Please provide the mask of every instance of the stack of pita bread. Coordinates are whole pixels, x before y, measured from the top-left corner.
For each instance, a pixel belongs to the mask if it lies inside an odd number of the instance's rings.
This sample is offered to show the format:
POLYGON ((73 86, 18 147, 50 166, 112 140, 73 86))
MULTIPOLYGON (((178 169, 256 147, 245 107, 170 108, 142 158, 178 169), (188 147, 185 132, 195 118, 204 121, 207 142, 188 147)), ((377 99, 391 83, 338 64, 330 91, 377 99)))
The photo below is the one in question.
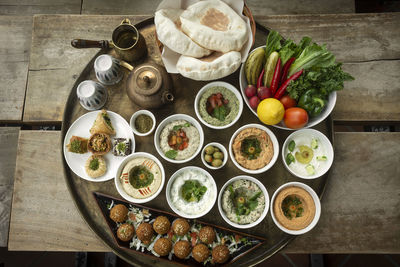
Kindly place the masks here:
POLYGON ((181 55, 177 63, 176 67, 180 74, 186 77, 196 80, 212 80, 221 78, 230 74, 237 70, 241 63, 241 55, 240 51, 248 39, 248 33, 246 22, 228 5, 222 1, 218 0, 204 0, 191 5, 185 10, 181 9, 160 9, 155 14, 155 23, 157 36, 161 43, 165 46, 181 55))

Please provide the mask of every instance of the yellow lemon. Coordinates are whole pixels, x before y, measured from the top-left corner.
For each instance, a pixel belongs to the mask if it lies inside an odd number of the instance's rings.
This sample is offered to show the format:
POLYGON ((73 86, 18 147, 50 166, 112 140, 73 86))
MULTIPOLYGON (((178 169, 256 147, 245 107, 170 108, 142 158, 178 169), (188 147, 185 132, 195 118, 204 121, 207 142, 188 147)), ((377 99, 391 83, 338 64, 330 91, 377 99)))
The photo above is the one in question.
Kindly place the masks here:
POLYGON ((257 114, 260 120, 264 123, 268 125, 273 125, 278 123, 283 119, 285 112, 283 104, 278 100, 274 98, 266 98, 260 102, 257 108, 257 114))

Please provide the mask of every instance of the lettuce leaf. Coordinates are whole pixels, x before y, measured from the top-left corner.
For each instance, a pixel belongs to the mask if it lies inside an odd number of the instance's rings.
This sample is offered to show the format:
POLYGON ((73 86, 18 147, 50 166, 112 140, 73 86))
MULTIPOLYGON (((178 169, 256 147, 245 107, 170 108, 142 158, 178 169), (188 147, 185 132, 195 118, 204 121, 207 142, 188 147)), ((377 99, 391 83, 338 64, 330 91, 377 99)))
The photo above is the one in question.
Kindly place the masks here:
POLYGON ((282 37, 281 36, 278 32, 271 30, 268 35, 267 37, 266 44, 265 53, 266 59, 268 59, 271 53, 275 51, 277 51, 281 49, 281 41, 282 37))
POLYGON ((288 76, 290 76, 302 69, 317 68, 327 67, 331 66, 335 64, 335 56, 331 52, 327 50, 325 45, 320 46, 314 43, 306 47, 301 53, 298 58, 294 61, 289 70, 288 76))

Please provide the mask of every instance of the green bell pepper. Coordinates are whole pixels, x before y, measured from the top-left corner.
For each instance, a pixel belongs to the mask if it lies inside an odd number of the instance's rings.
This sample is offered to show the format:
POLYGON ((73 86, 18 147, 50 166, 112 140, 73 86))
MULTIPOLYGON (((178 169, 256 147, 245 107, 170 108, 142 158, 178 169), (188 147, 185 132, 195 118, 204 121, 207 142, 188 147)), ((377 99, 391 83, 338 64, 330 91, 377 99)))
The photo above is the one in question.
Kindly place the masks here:
POLYGON ((325 107, 327 103, 327 101, 324 96, 315 89, 313 89, 306 91, 300 98, 298 103, 298 107, 300 107, 306 110, 309 115, 309 116, 314 117, 319 115, 325 107))

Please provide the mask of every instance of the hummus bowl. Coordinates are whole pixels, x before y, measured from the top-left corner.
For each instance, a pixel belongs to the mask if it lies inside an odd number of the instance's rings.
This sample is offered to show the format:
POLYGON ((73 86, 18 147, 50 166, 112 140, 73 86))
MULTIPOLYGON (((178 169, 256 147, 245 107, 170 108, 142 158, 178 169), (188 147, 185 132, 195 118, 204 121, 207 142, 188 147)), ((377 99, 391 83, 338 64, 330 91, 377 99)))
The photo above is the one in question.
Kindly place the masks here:
POLYGON ((144 203, 150 201, 159 195, 165 183, 165 174, 164 169, 160 161, 154 156, 145 152, 136 152, 125 158, 118 167, 115 177, 115 185, 118 192, 124 199, 133 203, 144 203))
POLYGON ((207 84, 200 89, 195 98, 194 105, 194 109, 197 116, 200 121, 205 125, 210 128, 215 129, 224 129, 229 127, 236 123, 240 117, 242 113, 243 109, 243 101, 238 89, 232 85, 226 82, 220 81, 216 81, 207 84), (220 93, 228 102, 222 106, 229 109, 228 113, 222 121, 210 115, 207 110, 207 104, 208 100, 212 95, 220 93))
POLYGON ((199 122, 189 115, 183 114, 174 114, 164 119, 158 126, 155 132, 154 139, 154 144, 157 151, 162 158, 172 163, 184 163, 190 161, 199 154, 203 146, 204 140, 204 132, 199 122), (175 136, 175 141, 171 138, 175 136), (187 144, 185 144, 185 140, 187 140, 187 144))
POLYGON ((278 228, 287 233, 293 235, 301 235, 313 229, 319 220, 321 212, 321 205, 318 196, 312 188, 305 184, 297 182, 290 182, 279 187, 274 193, 271 200, 271 215, 274 222, 278 228))
POLYGON ((166 196, 168 204, 175 213, 182 217, 192 219, 201 217, 208 213, 214 205, 217 198, 217 186, 212 176, 204 169, 194 166, 190 166, 179 169, 171 176, 166 187, 166 196), (201 194, 193 193, 195 191, 201 191, 201 194))
POLYGON ((302 129, 294 132, 287 137, 282 147, 282 161, 287 170, 292 174, 303 179, 315 179, 320 177, 328 171, 332 165, 334 157, 334 152, 332 144, 324 134, 314 129, 302 129))
POLYGON ((259 224, 267 215, 269 207, 269 195, 264 185, 258 179, 245 175, 241 175, 232 178, 225 183, 221 189, 218 196, 218 208, 222 217, 227 223, 236 228, 244 229, 253 227, 259 224), (233 202, 237 200, 232 198, 232 192, 238 197, 237 201, 241 203, 240 199, 244 199, 243 203, 248 203, 257 201, 256 207, 250 210, 247 215, 238 215, 233 202), (241 193, 245 195, 236 195, 241 193), (247 194, 248 199, 245 198, 247 194))
MULTIPOLYGON (((318 116, 313 117, 309 117, 308 123, 302 128, 307 128, 312 127, 318 124, 327 118, 330 114, 334 108, 336 103, 337 95, 336 91, 330 93, 328 100, 327 106, 324 109, 318 116)), ((244 67, 245 63, 242 63, 240 70, 239 77, 240 90, 243 97, 244 101, 252 113, 257 117, 258 117, 256 110, 252 109, 250 105, 249 100, 245 94, 245 90, 248 85, 245 75, 244 71, 244 67)), ((294 129, 288 128, 285 124, 283 120, 277 124, 271 126, 281 129, 290 130, 296 130, 294 129)), ((257 47, 252 50, 249 54, 249 56, 252 52, 261 47, 257 47)), ((265 48, 265 44, 264 46, 260 46, 264 48, 265 48)))
POLYGON ((275 164, 279 154, 279 144, 277 139, 273 132, 266 127, 259 124, 250 124, 240 127, 232 136, 229 143, 229 155, 232 161, 236 166, 236 167, 245 172, 251 174, 257 174, 265 172, 275 164), (249 150, 249 153, 245 154, 242 149, 249 150))

